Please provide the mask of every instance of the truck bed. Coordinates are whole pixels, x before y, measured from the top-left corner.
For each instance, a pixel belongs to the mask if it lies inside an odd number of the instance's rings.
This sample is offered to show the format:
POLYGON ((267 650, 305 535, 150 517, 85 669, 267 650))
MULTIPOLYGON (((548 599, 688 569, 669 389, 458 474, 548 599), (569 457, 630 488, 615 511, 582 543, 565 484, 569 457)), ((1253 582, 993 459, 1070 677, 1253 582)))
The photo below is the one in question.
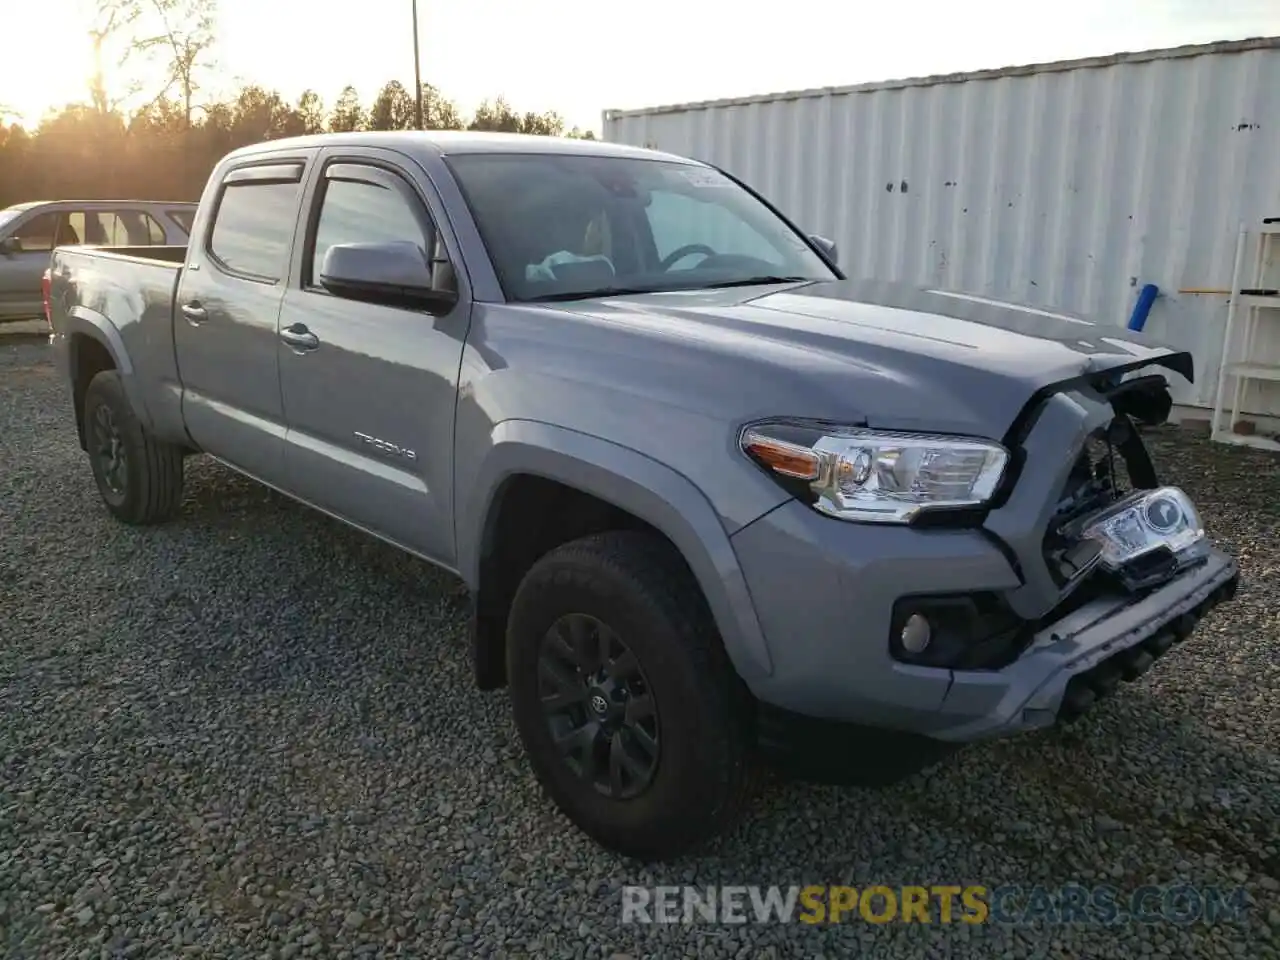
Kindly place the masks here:
POLYGON ((186 252, 186 246, 116 247, 69 246, 56 248, 51 259, 51 322, 56 334, 72 313, 93 312, 116 327, 122 335, 132 324, 143 323, 149 328, 157 320, 167 327, 171 323, 174 298, 186 252))
POLYGON ((70 246, 56 248, 51 258, 50 320, 55 342, 62 340, 68 348, 61 355, 74 356, 77 333, 90 334, 93 327, 112 348, 128 392, 144 422, 156 427, 181 421, 181 394, 174 350, 173 327, 175 297, 186 254, 186 246, 113 247, 70 246))

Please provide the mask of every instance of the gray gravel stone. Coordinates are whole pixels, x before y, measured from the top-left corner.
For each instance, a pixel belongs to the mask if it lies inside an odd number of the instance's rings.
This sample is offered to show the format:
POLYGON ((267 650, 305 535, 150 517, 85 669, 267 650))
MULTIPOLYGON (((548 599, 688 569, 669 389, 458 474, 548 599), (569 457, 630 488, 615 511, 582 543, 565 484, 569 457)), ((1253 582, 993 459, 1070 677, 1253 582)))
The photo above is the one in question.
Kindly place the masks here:
POLYGON ((1240 558, 1246 578, 1239 596, 1141 680, 1122 689, 1075 727, 974 747, 929 773, 880 793, 770 782, 743 827, 703 856, 669 866, 641 866, 603 853, 557 815, 534 785, 501 695, 471 688, 462 588, 451 578, 200 458, 191 460, 183 515, 165 527, 134 531, 110 520, 99 502, 45 344, 0 334, 0 956, 20 958, 404 956, 643 958, 818 957, 1277 957, 1280 871, 1280 541, 1276 540, 1280 479, 1276 459, 1162 431, 1150 439, 1157 462, 1199 502, 1211 532, 1240 558), (631 884, 1068 884, 1135 889, 1145 884, 1245 885, 1255 898, 1246 923, 1049 926, 875 924, 622 925, 622 887, 631 884))

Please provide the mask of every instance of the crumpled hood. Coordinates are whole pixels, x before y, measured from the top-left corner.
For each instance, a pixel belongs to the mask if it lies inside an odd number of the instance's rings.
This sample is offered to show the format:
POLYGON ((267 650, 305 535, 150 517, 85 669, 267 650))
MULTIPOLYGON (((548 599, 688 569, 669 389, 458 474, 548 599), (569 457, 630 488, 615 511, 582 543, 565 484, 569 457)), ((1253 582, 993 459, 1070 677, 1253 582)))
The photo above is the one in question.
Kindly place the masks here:
MULTIPOLYGON (((1192 356, 1116 325, 972 295, 928 290, 877 281, 846 280, 783 286, 675 292, 559 304, 555 307, 666 337, 674 350, 691 341, 739 356, 754 376, 762 365, 773 373, 775 386, 798 377, 818 378, 842 400, 823 409, 776 409, 775 414, 817 417, 858 415, 871 427, 975 432, 1001 438, 1028 401, 1039 392, 1109 371, 1116 374, 1156 363, 1192 379, 1192 356)), ((739 388, 770 392, 768 382, 739 383, 739 388)), ((795 397, 795 389, 782 389, 782 398, 795 397)))

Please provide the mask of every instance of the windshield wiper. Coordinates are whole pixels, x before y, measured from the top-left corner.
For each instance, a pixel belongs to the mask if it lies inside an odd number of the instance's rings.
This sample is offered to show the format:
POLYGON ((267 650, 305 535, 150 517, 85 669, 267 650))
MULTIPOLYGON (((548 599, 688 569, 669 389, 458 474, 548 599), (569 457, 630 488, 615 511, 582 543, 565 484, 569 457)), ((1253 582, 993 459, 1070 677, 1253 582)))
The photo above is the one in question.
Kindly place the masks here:
POLYGON ((791 282, 817 282, 814 278, 795 276, 763 275, 751 277, 703 284, 703 288, 712 289, 791 282))
POLYGON ((631 287, 613 286, 581 291, 565 291, 543 294, 527 298, 522 302, 558 302, 643 294, 696 291, 706 289, 715 289, 754 285, 796 282, 816 282, 813 278, 798 276, 780 276, 766 275, 715 282, 673 286, 644 287, 640 286, 631 287))
POLYGON ((551 302, 598 298, 663 292, 663 288, 645 287, 631 287, 613 286, 580 291, 564 291, 539 295, 525 298, 523 302, 551 302))

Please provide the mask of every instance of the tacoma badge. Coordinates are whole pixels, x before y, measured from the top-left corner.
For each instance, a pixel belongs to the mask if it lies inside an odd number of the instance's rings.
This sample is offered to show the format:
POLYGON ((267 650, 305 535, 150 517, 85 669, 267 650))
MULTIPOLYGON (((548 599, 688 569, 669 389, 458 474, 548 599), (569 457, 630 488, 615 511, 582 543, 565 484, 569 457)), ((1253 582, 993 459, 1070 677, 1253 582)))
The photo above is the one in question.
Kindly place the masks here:
POLYGON ((410 460, 416 460, 416 453, 412 450, 388 441, 356 431, 354 435, 366 444, 370 445, 383 452, 392 454, 410 460))

